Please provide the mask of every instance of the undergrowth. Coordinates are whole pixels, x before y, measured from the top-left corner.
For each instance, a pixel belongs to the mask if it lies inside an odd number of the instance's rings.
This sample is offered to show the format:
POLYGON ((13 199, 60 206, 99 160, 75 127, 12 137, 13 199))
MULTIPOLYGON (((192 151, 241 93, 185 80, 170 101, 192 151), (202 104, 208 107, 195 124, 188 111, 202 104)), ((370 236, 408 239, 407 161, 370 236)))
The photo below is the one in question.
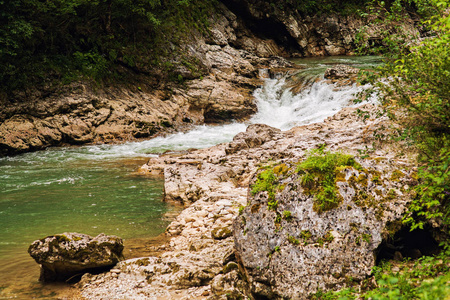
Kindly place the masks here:
POLYGON ((393 262, 384 262, 379 266, 374 267, 372 272, 374 283, 370 284, 368 278, 367 283, 368 289, 360 288, 348 288, 338 291, 334 291, 324 292, 320 290, 315 294, 310 296, 310 299, 333 300, 367 299, 378 300, 398 300, 417 299, 440 300, 450 299, 450 250, 433 257, 423 257, 415 261, 393 262))

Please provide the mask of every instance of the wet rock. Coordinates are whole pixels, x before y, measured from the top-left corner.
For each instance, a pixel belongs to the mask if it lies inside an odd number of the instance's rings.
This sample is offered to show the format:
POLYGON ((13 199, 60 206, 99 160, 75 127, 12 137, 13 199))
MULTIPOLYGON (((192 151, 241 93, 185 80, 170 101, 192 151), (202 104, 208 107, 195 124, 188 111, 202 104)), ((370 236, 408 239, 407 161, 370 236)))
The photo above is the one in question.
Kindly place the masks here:
POLYGON ((324 78, 329 79, 339 79, 348 78, 356 75, 359 71, 359 69, 351 67, 351 66, 340 64, 342 65, 336 65, 330 68, 329 68, 325 71, 324 78))
POLYGON ((109 236, 102 234, 95 237, 78 233, 64 233, 58 235, 50 236, 33 242, 29 247, 28 252, 41 267, 40 281, 48 282, 69 280, 75 276, 80 276, 84 273, 89 272, 97 272, 111 268, 123 258, 123 240, 115 236, 109 236))

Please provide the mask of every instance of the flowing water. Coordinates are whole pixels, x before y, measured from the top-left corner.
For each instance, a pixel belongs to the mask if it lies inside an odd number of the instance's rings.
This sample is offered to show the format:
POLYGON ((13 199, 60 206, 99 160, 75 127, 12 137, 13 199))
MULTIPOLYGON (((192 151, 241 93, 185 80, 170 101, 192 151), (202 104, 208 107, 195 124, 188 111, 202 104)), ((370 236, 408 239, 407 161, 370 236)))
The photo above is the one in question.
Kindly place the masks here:
POLYGON ((102 232, 120 236, 131 244, 140 238, 154 237, 162 233, 170 220, 167 216, 178 210, 162 201, 163 181, 133 174, 150 157, 168 150, 182 150, 192 148, 203 148, 230 141, 237 133, 244 131, 249 124, 262 123, 285 130, 297 126, 322 121, 346 106, 352 105, 353 94, 364 88, 353 85, 339 88, 320 80, 324 71, 330 64, 343 63, 365 68, 370 68, 378 62, 378 58, 366 57, 335 57, 324 59, 304 59, 294 61, 305 67, 289 78, 266 79, 265 84, 254 92, 259 111, 247 123, 233 123, 217 126, 198 126, 186 133, 180 133, 141 142, 132 142, 119 145, 103 145, 76 147, 56 148, 10 157, 0 158, 0 233, 0 299, 7 298, 27 299, 32 298, 52 298, 58 286, 48 285, 44 286, 38 283, 38 265, 27 255, 27 248, 32 241, 49 235, 70 231, 96 235, 102 232), (307 82, 303 91, 294 95, 286 86, 288 80, 292 86, 292 79, 307 82))

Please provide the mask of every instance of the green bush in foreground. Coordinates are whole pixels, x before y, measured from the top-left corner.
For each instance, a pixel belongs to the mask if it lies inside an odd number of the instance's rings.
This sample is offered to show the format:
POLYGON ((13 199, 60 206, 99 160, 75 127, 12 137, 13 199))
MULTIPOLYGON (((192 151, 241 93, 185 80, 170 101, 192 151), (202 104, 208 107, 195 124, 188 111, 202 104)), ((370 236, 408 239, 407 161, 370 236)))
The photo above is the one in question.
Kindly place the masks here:
POLYGON ((417 299, 440 300, 450 299, 450 265, 449 260, 450 256, 450 252, 444 252, 435 257, 424 257, 414 262, 407 261, 403 263, 392 263, 386 262, 379 266, 374 268, 372 273, 375 279, 376 285, 373 289, 365 291, 358 290, 354 288, 349 288, 336 292, 331 291, 327 292, 319 291, 315 294, 310 296, 310 299, 333 300, 367 299, 378 300, 404 300, 417 299))

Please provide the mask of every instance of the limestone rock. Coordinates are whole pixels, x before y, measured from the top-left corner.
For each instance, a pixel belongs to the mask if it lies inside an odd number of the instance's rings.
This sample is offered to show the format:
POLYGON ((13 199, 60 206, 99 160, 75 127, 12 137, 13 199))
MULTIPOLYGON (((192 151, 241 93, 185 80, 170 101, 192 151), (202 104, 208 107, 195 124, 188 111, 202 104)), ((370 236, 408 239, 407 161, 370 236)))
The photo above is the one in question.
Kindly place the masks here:
POLYGON ((41 267, 40 281, 48 282, 55 281, 65 281, 76 275, 105 268, 112 267, 122 259, 123 244, 122 239, 115 236, 109 236, 101 234, 95 237, 78 233, 63 233, 34 241, 29 247, 28 252, 41 267))
POLYGON ((339 79, 348 78, 355 75, 359 72, 359 69, 351 67, 351 66, 340 64, 342 65, 336 65, 330 68, 329 68, 325 71, 324 78, 329 79, 339 79))
POLYGON ((267 125, 261 124, 253 124, 248 126, 246 132, 238 133, 229 144, 225 150, 227 154, 231 154, 235 153, 240 150, 245 149, 254 148, 259 146, 272 139, 276 134, 282 131, 267 125))
MULTIPOLYGON (((381 243, 388 224, 400 221, 410 199, 409 195, 400 187, 408 183, 409 172, 403 169, 401 183, 390 180, 399 166, 382 164, 372 161, 361 161, 364 170, 357 170, 351 167, 342 170, 341 179, 336 183, 342 202, 338 207, 319 213, 313 209, 314 196, 305 193, 298 174, 292 171, 285 176, 279 175, 279 185, 283 187, 275 196, 276 206, 268 205, 268 193, 262 192, 250 197, 246 207, 234 222, 234 233, 237 256, 244 269, 251 286, 254 297, 266 297, 272 299, 303 299, 309 294, 314 293, 319 289, 325 290, 343 288, 350 281, 360 281, 369 276, 376 259, 376 249, 381 243)), ((290 169, 295 170, 295 164, 290 169)))
MULTIPOLYGON (((164 253, 157 257, 128 260, 119 263, 112 272, 91 276, 86 274, 80 285, 82 296, 88 299, 147 299, 151 298, 170 299, 224 299, 229 295, 238 299, 251 299, 252 295, 264 295, 268 298, 275 297, 277 290, 272 290, 269 282, 252 280, 250 289, 246 280, 249 270, 235 267, 240 259, 232 236, 228 236, 227 230, 223 231, 224 235, 219 234, 222 228, 234 230, 233 220, 241 220, 240 209, 247 204, 249 184, 258 168, 270 162, 281 161, 288 165, 302 158, 307 150, 325 144, 329 150, 341 150, 358 156, 358 151, 376 142, 373 133, 385 132, 389 119, 385 117, 371 117, 365 120, 358 118, 357 109, 363 109, 370 112, 372 116, 376 116, 376 106, 368 104, 364 106, 346 108, 324 122, 297 127, 285 132, 263 125, 253 125, 231 143, 220 144, 207 149, 193 150, 151 158, 141 172, 156 175, 163 175, 165 180, 165 199, 180 202, 186 207, 165 230, 170 240, 164 247, 164 253), (236 141, 242 145, 229 152, 236 141), (249 143, 252 147, 246 146, 245 139, 249 143)), ((366 159, 366 169, 375 168, 382 170, 392 168, 403 170, 406 177, 414 170, 409 163, 398 158, 390 143, 384 142, 369 155, 373 160, 366 159)), ((325 229, 325 223, 318 219, 318 229, 334 236, 333 244, 341 243, 345 236, 338 237, 339 230, 325 229)), ((358 248, 375 247, 378 237, 374 234, 372 240, 361 234, 358 248), (366 240, 370 241, 370 246, 365 245, 366 240)), ((392 183, 401 202, 406 178, 392 183)), ((273 234, 273 212, 265 209, 272 218, 267 220, 268 230, 263 227, 258 231, 273 234)), ((385 217, 395 219, 403 206, 393 207, 392 212, 386 206, 385 217)), ((282 244, 279 252, 275 251, 271 258, 286 252, 288 245, 282 244)), ((330 243, 325 241, 323 248, 317 247, 316 252, 325 254, 330 243)), ((260 241, 258 250, 265 255, 267 246, 260 241)), ((273 236, 275 241, 287 241, 287 235, 281 237, 273 236)), ((351 212, 363 211, 363 207, 354 207, 351 212)), ((362 212, 361 216, 369 214, 373 208, 366 208, 367 213, 362 212)), ((283 207, 294 215, 294 208, 283 207)), ((354 170, 349 170, 348 176, 356 174, 354 170)), ((359 271, 349 268, 348 274, 359 271)), ((318 277, 311 277, 310 281, 315 282, 318 277)), ((245 234, 238 227, 239 235, 245 234)), ((250 238, 250 231, 243 238, 250 238)), ((370 261, 370 257, 360 261, 370 261)), ((260 206, 260 213, 265 210, 260 206)), ((303 212, 299 209, 295 214, 303 212)), ((361 267, 365 273, 366 267, 361 267)), ((388 170, 386 176, 390 178, 388 170)), ((343 276, 347 273, 345 268, 343 276)))

